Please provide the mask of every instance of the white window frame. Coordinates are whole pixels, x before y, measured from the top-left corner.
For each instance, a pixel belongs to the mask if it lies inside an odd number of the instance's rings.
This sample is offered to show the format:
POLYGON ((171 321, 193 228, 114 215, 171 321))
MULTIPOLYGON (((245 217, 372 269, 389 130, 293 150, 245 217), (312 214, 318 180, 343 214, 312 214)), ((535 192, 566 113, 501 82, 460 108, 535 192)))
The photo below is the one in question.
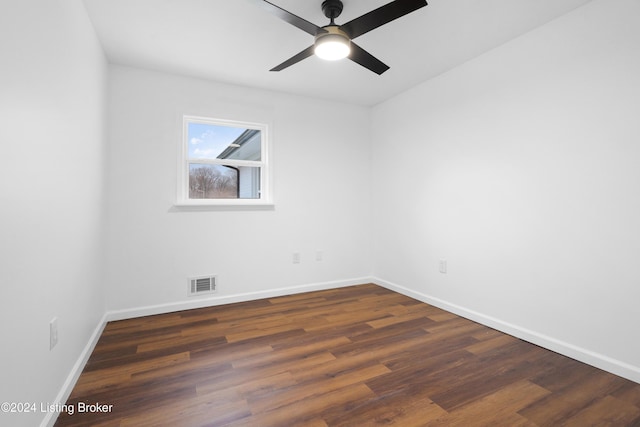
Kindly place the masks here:
POLYGON ((196 116, 184 115, 183 120, 182 138, 179 157, 176 206, 214 207, 219 206, 269 206, 273 205, 271 181, 270 154, 270 143, 269 124, 230 120, 196 116), (197 123, 259 130, 261 137, 261 161, 228 159, 193 159, 189 159, 188 152, 188 123, 197 123), (260 197, 253 199, 189 199, 189 163, 260 167, 260 197))

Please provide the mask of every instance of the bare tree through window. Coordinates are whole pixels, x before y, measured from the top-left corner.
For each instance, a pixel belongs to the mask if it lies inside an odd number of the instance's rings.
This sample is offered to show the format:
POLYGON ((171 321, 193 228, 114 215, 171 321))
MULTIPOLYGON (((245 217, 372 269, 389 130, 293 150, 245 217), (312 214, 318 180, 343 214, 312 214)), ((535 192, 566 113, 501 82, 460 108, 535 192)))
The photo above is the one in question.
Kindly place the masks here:
POLYGON ((195 199, 238 198, 238 175, 236 169, 230 167, 215 165, 192 164, 189 173, 189 197, 195 199))

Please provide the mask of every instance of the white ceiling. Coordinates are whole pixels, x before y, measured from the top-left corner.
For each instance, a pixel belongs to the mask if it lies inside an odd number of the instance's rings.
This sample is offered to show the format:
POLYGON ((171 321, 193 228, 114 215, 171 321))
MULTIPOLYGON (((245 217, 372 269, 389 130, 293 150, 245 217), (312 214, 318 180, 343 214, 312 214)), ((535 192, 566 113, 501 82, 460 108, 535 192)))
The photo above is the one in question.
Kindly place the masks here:
MULTIPOLYGON (((357 44, 392 68, 379 76, 349 60, 328 63, 313 56, 280 72, 267 71, 312 44, 313 37, 264 11, 248 0, 84 0, 90 17, 110 62, 242 85, 363 105, 373 105, 473 58, 584 4, 591 0, 428 0, 429 5, 356 39, 357 44)), ((270 0, 275 4, 319 26, 329 23, 320 8, 322 0, 270 0)), ((335 22, 341 24, 385 4, 391 0, 344 0, 344 12, 335 22)))

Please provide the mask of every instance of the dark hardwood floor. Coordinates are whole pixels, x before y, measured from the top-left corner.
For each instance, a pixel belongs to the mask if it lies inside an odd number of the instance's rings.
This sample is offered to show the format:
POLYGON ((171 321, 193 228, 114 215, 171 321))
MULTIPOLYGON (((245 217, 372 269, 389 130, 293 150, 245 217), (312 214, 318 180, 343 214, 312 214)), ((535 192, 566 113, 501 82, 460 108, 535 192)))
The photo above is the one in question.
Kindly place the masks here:
POLYGON ((640 426, 640 385, 581 363, 378 286, 370 284, 112 322, 107 325, 67 403, 77 411, 72 415, 62 412, 55 426, 364 426, 377 425, 424 426, 640 426), (113 405, 104 413, 77 412, 79 403, 113 405))

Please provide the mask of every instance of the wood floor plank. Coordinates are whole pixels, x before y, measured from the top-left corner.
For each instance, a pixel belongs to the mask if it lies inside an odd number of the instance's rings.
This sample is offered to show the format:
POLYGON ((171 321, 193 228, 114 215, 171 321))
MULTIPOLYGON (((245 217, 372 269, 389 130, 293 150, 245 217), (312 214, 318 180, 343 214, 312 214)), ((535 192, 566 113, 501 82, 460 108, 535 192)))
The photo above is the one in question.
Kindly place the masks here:
POLYGON ((418 312, 414 312, 410 313, 398 315, 394 315, 388 314, 386 317, 366 322, 370 326, 376 329, 379 328, 390 326, 400 323, 403 323, 415 320, 420 320, 422 326, 429 323, 436 323, 430 319, 423 313, 418 312))
POLYGON ((308 426, 497 426, 522 427, 545 426, 640 426, 640 384, 631 382, 373 284, 367 284, 118 321, 108 323, 66 404, 99 403, 113 406, 108 413, 62 413, 55 426, 176 426, 185 427, 308 426))
POLYGON ((584 410, 617 389, 623 379, 593 368, 580 379, 573 382, 522 410, 520 414, 542 426, 553 426, 562 424, 579 412, 584 410))
MULTIPOLYGON (((344 403, 365 398, 369 398, 374 396, 372 391, 366 385, 359 383, 354 384, 348 384, 340 387, 327 389, 322 392, 310 395, 304 399, 304 403, 300 405, 299 400, 282 406, 268 406, 261 412, 259 408, 255 410, 254 414, 260 418, 260 427, 303 426, 310 424, 324 418, 323 413, 329 408, 338 406, 343 407, 344 403)), ((328 425, 325 420, 325 425, 328 425)))
POLYGON ((598 420, 600 425, 640 425, 640 408, 609 395, 607 395, 577 413, 569 418, 563 424, 567 427, 581 427, 590 424, 592 420, 598 420))
POLYGON ((212 390, 239 387, 244 383, 253 381, 254 378, 271 377, 283 373, 291 375, 294 368, 304 371, 311 367, 331 361, 335 360, 335 356, 328 352, 322 352, 306 358, 300 358, 296 360, 289 359, 283 363, 265 366, 230 370, 226 376, 216 378, 211 381, 204 379, 198 380, 198 393, 205 393, 212 390))
POLYGON ((635 406, 640 407, 640 387, 636 387, 634 383, 628 382, 624 382, 619 389, 612 393, 612 395, 635 406))
POLYGON ((428 424, 429 427, 465 426, 470 425, 470 419, 473 425, 484 425, 488 426, 507 425, 535 426, 535 424, 518 414, 518 411, 550 393, 549 391, 528 381, 524 380, 510 384, 480 399, 476 400, 453 411, 428 424))
POLYGON ((361 383, 367 380, 389 372, 389 370, 383 364, 374 365, 342 372, 335 376, 325 377, 302 383, 288 389, 272 394, 269 399, 263 399, 251 402, 252 412, 259 414, 265 412, 296 403, 300 403, 304 406, 307 398, 341 389, 353 385, 361 383))
MULTIPOLYGON (((291 365, 292 361, 302 358, 306 358, 311 357, 319 353, 331 355, 330 360, 335 360, 335 357, 331 351, 335 347, 351 343, 352 342, 345 337, 328 338, 315 342, 288 348, 286 352, 278 351, 282 346, 274 348, 275 351, 265 354, 261 354, 237 360, 232 362, 234 368, 245 368, 262 365, 289 364, 282 369, 291 369, 291 365)), ((300 368, 297 364, 295 368, 300 368)))
POLYGON ((129 362, 120 366, 112 366, 98 370, 83 372, 72 392, 72 396, 80 396, 99 392, 105 388, 112 388, 130 380, 132 374, 153 370, 155 368, 184 363, 189 360, 189 352, 183 352, 176 354, 171 354, 141 361, 129 362))
POLYGON ((517 339, 511 336, 507 335, 500 335, 493 338, 484 340, 473 344, 466 347, 465 349, 470 352, 474 354, 479 355, 498 349, 504 345, 508 345, 512 343, 517 341, 517 339))
POLYGON ((171 427, 175 426, 194 427, 202 426, 213 422, 217 425, 222 425, 233 420, 250 416, 251 412, 246 402, 238 396, 226 393, 211 394, 203 396, 195 396, 177 402, 173 402, 161 407, 154 408, 123 418, 120 427, 150 427, 161 426, 171 427))

